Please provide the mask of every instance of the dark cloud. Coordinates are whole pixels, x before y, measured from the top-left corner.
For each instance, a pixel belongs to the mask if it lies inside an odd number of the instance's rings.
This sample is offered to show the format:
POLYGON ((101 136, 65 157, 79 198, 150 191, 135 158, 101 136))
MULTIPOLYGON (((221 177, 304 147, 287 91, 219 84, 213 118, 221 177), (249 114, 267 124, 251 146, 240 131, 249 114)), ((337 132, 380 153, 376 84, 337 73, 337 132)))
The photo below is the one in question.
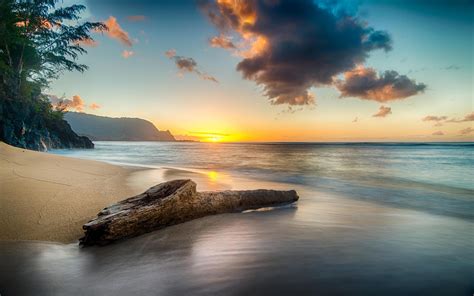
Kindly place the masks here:
POLYGON ((358 67, 356 69, 349 71, 344 74, 345 79, 335 83, 341 93, 341 97, 357 97, 368 100, 374 100, 380 102, 385 102, 393 100, 402 99, 412 96, 424 91, 426 89, 426 85, 422 83, 418 83, 404 75, 400 75, 395 71, 386 71, 379 76, 374 69, 358 67))
POLYGON ((197 63, 194 59, 189 57, 177 56, 176 54, 176 50, 172 49, 169 50, 165 52, 165 54, 169 59, 174 60, 176 66, 177 66, 180 75, 184 75, 184 73, 193 73, 197 74, 200 78, 218 83, 217 79, 214 77, 198 69, 198 67, 197 63))
POLYGON ((197 64, 194 60, 193 58, 182 57, 180 56, 176 56, 175 58, 175 62, 179 70, 182 70, 186 72, 192 72, 196 70, 197 64))
POLYGON ((385 117, 389 115, 390 114, 392 114, 391 109, 391 107, 380 106, 379 111, 372 116, 375 117, 385 117))
POLYGON ((277 1, 261 0, 251 0, 247 1, 236 1, 202 2, 201 6, 211 21, 218 29, 221 34, 237 34, 245 45, 239 50, 244 58, 237 66, 244 78, 254 81, 263 87, 265 94, 272 104, 308 105, 314 103, 314 98, 308 91, 312 86, 332 85, 334 76, 351 70, 365 61, 371 51, 379 49, 387 51, 391 49, 391 38, 386 32, 373 29, 357 18, 344 13, 336 13, 329 5, 335 1, 324 1, 324 5, 311 0, 281 0, 277 1))

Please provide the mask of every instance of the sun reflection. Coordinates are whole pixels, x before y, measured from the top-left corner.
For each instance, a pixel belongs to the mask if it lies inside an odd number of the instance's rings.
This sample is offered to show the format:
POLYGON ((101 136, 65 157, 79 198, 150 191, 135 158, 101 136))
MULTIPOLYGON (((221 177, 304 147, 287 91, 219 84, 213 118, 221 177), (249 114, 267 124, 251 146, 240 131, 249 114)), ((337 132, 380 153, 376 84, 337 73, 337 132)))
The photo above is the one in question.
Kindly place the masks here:
POLYGON ((213 181, 217 181, 218 177, 218 173, 215 171, 209 171, 207 174, 210 180, 213 181))

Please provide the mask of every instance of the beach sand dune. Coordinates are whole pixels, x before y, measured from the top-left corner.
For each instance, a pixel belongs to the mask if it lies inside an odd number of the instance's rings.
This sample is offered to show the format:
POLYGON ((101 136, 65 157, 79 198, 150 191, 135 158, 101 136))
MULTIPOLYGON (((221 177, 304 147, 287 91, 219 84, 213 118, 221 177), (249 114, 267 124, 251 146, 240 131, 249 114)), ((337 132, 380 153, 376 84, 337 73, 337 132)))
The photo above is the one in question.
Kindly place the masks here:
POLYGON ((89 160, 77 159, 16 148, 0 142, 0 240, 37 240, 54 241, 67 243, 76 241, 82 234, 82 225, 96 215, 99 210, 108 205, 132 195, 138 194, 140 190, 128 186, 126 180, 133 169, 89 160))

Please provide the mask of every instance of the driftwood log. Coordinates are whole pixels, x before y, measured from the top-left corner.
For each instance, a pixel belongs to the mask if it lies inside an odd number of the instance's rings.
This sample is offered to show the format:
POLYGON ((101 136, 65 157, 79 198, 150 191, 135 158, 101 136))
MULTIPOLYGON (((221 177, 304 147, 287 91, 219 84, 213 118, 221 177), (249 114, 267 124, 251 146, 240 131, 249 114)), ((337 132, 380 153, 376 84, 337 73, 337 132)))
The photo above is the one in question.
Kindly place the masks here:
POLYGON ((92 245, 104 245, 117 240, 133 237, 162 228, 209 215, 233 212, 291 203, 297 201, 299 197, 295 190, 284 191, 257 189, 259 190, 200 192, 196 192, 196 183, 190 180, 175 180, 159 184, 136 196, 124 200, 105 208, 99 212, 96 218, 83 225, 85 233, 84 237, 80 239, 80 244, 85 246, 92 245))

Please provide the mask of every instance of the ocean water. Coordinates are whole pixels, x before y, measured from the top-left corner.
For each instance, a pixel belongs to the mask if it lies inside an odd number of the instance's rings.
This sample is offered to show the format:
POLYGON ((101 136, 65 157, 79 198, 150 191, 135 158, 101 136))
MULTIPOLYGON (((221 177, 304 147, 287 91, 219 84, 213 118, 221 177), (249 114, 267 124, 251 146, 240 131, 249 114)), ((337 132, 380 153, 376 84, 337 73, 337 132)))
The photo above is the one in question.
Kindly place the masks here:
POLYGON ((245 178, 256 181, 266 181, 284 184, 302 185, 320 191, 336 192, 351 198, 426 211, 470 219, 474 217, 474 143, 317 143, 171 143, 149 142, 95 142, 95 150, 57 150, 52 152, 60 155, 98 160, 118 164, 142 166, 150 168, 175 168, 212 175, 215 181, 227 181, 232 188, 239 187, 240 183, 232 180, 245 178))
POLYGON ((253 144, 114 142, 96 142, 95 150, 58 150, 51 153, 147 168, 133 173, 129 183, 139 189, 173 178, 190 178, 196 181, 200 190, 263 188, 296 189, 301 199, 291 206, 207 217, 178 225, 105 247, 80 248, 75 244, 60 244, 41 242, 0 242, 0 294, 5 295, 322 295, 472 295, 474 291, 474 145, 470 143, 444 144, 342 144, 275 143, 253 144))

